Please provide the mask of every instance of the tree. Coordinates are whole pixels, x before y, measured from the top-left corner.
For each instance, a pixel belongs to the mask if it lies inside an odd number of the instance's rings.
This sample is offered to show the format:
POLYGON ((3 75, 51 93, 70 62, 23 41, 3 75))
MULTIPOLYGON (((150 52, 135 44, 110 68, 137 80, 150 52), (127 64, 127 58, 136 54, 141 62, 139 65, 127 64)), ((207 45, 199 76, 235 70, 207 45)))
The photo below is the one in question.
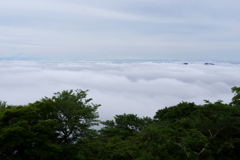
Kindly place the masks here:
MULTIPOLYGON (((194 105, 191 103, 181 103, 177 105, 157 111, 155 117, 156 124, 161 124, 161 130, 156 131, 161 135, 157 139, 158 143, 155 145, 159 147, 162 146, 166 146, 160 150, 162 151, 165 150, 169 152, 169 142, 178 147, 174 151, 180 151, 185 154, 185 158, 194 159, 204 159, 216 157, 218 158, 221 157, 224 159, 236 159, 240 157, 236 153, 239 144, 240 122, 239 114, 240 110, 239 107, 226 104, 222 103, 222 101, 219 101, 212 103, 208 101, 204 101, 207 103, 203 105, 194 105), (163 139, 166 141, 160 141, 162 137, 166 137, 163 139)), ((175 155, 171 155, 177 158, 184 159, 184 157, 178 157, 182 154, 179 152, 175 155)), ((152 141, 151 144, 155 144, 152 141)), ((153 153, 158 153, 157 151, 153 153)))
MULTIPOLYGON (((99 155, 99 157, 95 159, 113 160, 112 159, 120 160, 125 159, 132 160, 137 158, 139 154, 139 148, 137 136, 145 127, 153 122, 151 118, 147 117, 145 117, 141 118, 136 115, 132 114, 125 114, 121 115, 116 115, 113 120, 109 120, 102 122, 101 122, 104 126, 99 132, 100 134, 98 139, 101 143, 100 147, 93 147, 92 150, 95 150, 94 154, 95 156, 99 155)), ((94 144, 99 141, 94 140, 94 144)), ((84 153, 89 156, 89 152, 88 154, 84 153)))
POLYGON ((146 160, 144 159, 150 160, 155 159, 153 160, 168 159, 173 159, 172 157, 176 156, 176 154, 179 154, 179 148, 172 143, 171 138, 172 136, 173 138, 173 129, 170 127, 168 122, 155 122, 155 123, 148 125, 138 136, 139 142, 140 142, 139 146, 141 149, 139 156, 139 160, 146 160))
POLYGON ((88 139, 84 140, 84 142, 79 145, 79 152, 82 156, 81 158, 85 160, 131 160, 135 160, 138 156, 140 151, 135 137, 133 137, 123 140, 121 136, 115 136, 106 138, 101 137, 94 139, 88 139))
POLYGON ((232 93, 234 93, 234 97, 232 98, 232 102, 229 104, 236 106, 240 106, 240 87, 234 86, 236 87, 232 87, 232 93))
POLYGON ((124 139, 128 137, 129 136, 133 136, 143 130, 147 125, 152 123, 152 119, 148 117, 145 117, 141 118, 136 115, 132 114, 125 114, 121 115, 116 115, 114 118, 114 120, 108 120, 104 122, 100 122, 106 127, 103 127, 100 131, 103 136, 111 137, 112 136, 122 136, 123 138, 124 139))
POLYGON ((0 109, 2 109, 6 107, 7 105, 5 101, 0 101, 0 109))
POLYGON ((54 105, 55 109, 53 113, 53 117, 57 124, 55 127, 56 131, 58 134, 58 144, 70 144, 75 143, 79 140, 83 139, 89 136, 92 130, 91 127, 94 125, 98 125, 98 121, 97 118, 99 117, 97 112, 96 111, 97 109, 100 105, 91 104, 90 101, 93 99, 86 99, 87 93, 86 95, 86 91, 79 90, 73 91, 74 90, 66 91, 67 90, 61 92, 55 93, 55 94, 51 99, 47 98, 42 99, 43 103, 45 101, 50 101, 54 105))
POLYGON ((43 159, 57 156, 57 155, 62 149, 54 142, 56 135, 52 129, 55 125, 54 121, 50 120, 42 120, 39 116, 37 111, 35 107, 29 106, 8 106, 8 108, 5 108, 0 118, 0 159, 43 159))
POLYGON ((44 97, 39 101, 23 106, 9 106, 2 109, 0 116, 0 158, 3 159, 72 159, 78 159, 78 155, 77 142, 93 135, 94 131, 91 127, 97 124, 98 113, 96 111, 99 105, 96 105, 89 102, 93 99, 86 99, 86 91, 78 90, 74 91, 72 90, 68 91, 67 90, 53 94, 55 95, 51 98, 44 97))
POLYGON ((154 120, 157 121, 169 121, 174 122, 180 120, 182 118, 187 117, 191 114, 196 110, 197 110, 197 106, 193 103, 186 102, 182 102, 177 105, 170 107, 166 107, 163 109, 157 111, 154 117, 154 120))

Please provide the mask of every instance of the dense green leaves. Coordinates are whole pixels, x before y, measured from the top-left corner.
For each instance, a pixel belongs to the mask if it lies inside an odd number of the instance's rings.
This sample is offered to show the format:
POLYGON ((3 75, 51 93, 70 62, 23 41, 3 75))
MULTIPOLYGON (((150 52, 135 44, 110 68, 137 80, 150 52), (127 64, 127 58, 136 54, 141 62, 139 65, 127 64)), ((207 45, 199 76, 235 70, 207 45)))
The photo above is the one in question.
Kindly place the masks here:
POLYGON ((139 117, 134 114, 128 114, 116 115, 112 120, 108 120, 101 122, 103 126, 100 130, 93 129, 93 126, 98 124, 98 117, 97 108, 100 106, 90 103, 92 99, 87 99, 86 91, 77 90, 64 91, 56 93, 50 98, 46 97, 40 100, 25 106, 8 106, 5 101, 0 101, 0 159, 33 159, 46 160, 50 159, 83 160, 120 160, 124 159, 131 160, 164 160, 205 159, 212 160, 216 159, 221 160, 235 160, 240 159, 240 87, 233 87, 232 91, 234 95, 231 103, 226 104, 221 101, 213 102, 205 101, 206 103, 202 105, 186 102, 182 102, 174 106, 168 107, 158 110, 153 118, 145 117, 139 117))
POLYGON ((78 156, 78 150, 76 147, 77 142, 90 136, 94 133, 92 126, 97 124, 98 115, 96 111, 99 105, 90 104, 91 99, 86 99, 86 91, 77 90, 75 91, 70 90, 56 93, 52 98, 47 98, 47 97, 26 106, 5 106, 1 108, 0 125, 0 159, 76 159, 78 156))
POLYGON ((161 110, 159 110, 157 111, 155 116, 154 117, 155 120, 167 121, 171 121, 172 122, 180 120, 182 118, 188 117, 191 113, 197 109, 197 107, 194 103, 182 102, 175 106, 169 107, 167 109, 167 107, 161 110))
POLYGON ((104 122, 100 122, 104 125, 105 125, 100 131, 103 136, 110 137, 117 135, 122 137, 125 138, 129 136, 133 136, 137 133, 141 132, 148 124, 152 123, 152 119, 148 117, 145 117, 141 118, 136 116, 138 115, 130 114, 125 114, 121 115, 116 115, 114 118, 114 120, 108 120, 104 122))
POLYGON ((232 88, 232 92, 234 93, 234 98, 233 96, 232 100, 231 104, 236 106, 240 106, 240 87, 236 87, 236 86, 232 88))
POLYGON ((4 159, 13 158, 22 158, 28 159, 31 157, 47 157, 52 154, 56 154, 61 149, 54 144, 54 138, 56 135, 52 129, 55 124, 52 120, 41 120, 41 117, 38 116, 36 108, 29 106, 10 106, 4 109, 3 113, 0 120, 1 121, 0 126, 0 153, 1 153, 0 157, 4 159))
POLYGON ((96 118, 98 118, 98 113, 97 115, 96 111, 99 105, 88 104, 92 100, 90 99, 85 99, 86 97, 86 91, 76 90, 76 94, 71 90, 69 91, 64 91, 60 93, 55 93, 55 95, 52 99, 52 103, 53 102, 56 109, 54 113, 54 117, 57 124, 55 127, 58 134, 59 134, 58 139, 58 144, 69 144, 74 143, 80 139, 87 137, 88 137, 89 133, 89 128, 94 125, 98 125, 96 118))
POLYGON ((0 101, 0 109, 2 109, 6 107, 7 105, 5 101, 0 101))

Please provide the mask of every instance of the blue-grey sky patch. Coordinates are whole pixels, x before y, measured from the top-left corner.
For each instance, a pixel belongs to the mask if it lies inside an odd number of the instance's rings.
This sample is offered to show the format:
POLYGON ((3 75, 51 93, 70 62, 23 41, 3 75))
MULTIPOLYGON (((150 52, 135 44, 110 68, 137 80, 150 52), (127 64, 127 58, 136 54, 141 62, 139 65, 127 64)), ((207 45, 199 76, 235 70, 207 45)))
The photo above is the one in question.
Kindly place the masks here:
POLYGON ((0 59, 10 59, 21 54, 24 59, 44 59, 57 60, 61 59, 68 60, 80 60, 86 58, 124 58, 128 57, 166 59, 236 59, 240 60, 240 22, 240 2, 237 0, 213 0, 209 1, 205 0, 198 0, 194 1, 184 0, 147 0, 130 1, 122 0, 111 1, 107 0, 100 1, 96 0, 89 1, 85 0, 20 0, 22 1, 14 0, 9 1, 1 0, 0 11, 0 59))

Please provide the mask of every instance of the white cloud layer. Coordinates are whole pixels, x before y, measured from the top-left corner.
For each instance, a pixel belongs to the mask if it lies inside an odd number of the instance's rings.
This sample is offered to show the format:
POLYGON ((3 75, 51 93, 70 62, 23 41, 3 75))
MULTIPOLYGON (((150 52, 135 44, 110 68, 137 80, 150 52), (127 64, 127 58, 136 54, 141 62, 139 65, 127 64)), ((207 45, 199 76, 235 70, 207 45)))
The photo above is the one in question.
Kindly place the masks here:
POLYGON ((232 96, 231 87, 236 86, 240 86, 240 66, 236 64, 227 64, 205 65, 201 63, 195 63, 187 65, 180 63, 154 63, 150 62, 140 63, 121 63, 99 62, 54 62, 19 62, 0 61, 0 100, 7 101, 7 103, 16 105, 25 104, 36 101, 45 96, 50 97, 56 92, 64 90, 75 89, 89 90, 88 97, 93 98, 93 102, 102 105, 99 109, 100 117, 103 120, 110 119, 117 114, 130 113, 138 114, 140 116, 154 116, 157 110, 167 106, 175 105, 182 101, 194 102, 201 105, 205 99, 212 101, 223 100, 227 103, 231 101, 232 96))

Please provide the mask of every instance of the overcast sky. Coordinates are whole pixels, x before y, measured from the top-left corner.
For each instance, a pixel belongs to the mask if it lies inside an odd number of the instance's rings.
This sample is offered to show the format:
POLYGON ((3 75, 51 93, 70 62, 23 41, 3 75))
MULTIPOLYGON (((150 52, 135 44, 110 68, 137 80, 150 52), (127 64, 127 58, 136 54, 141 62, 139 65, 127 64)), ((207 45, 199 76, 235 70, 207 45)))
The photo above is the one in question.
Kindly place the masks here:
POLYGON ((140 116, 154 116, 157 110, 170 106, 175 105, 183 101, 194 102, 197 104, 203 104, 205 99, 214 102, 218 100, 222 100, 226 103, 230 102, 233 95, 231 92, 231 87, 236 86, 240 86, 239 82, 240 78, 240 65, 236 64, 227 64, 205 65, 201 63, 195 63, 187 65, 180 63, 154 63, 150 62, 140 63, 124 63, 84 62, 80 63, 74 62, 56 63, 29 61, 4 62, 0 61, 0 100, 7 101, 7 104, 22 105, 39 100, 45 96, 52 97, 55 92, 72 89, 76 89, 89 90, 88 94, 88 98, 93 98, 93 103, 103 105, 98 109, 101 120, 111 119, 117 114, 131 113, 140 116))
POLYGON ((92 59, 111 58, 143 58, 164 59, 185 60, 192 59, 196 60, 207 59, 224 59, 233 60, 240 59, 240 0, 0 0, 0 59, 9 60, 15 59, 32 60, 42 59, 49 60, 79 60, 88 58, 92 59))

